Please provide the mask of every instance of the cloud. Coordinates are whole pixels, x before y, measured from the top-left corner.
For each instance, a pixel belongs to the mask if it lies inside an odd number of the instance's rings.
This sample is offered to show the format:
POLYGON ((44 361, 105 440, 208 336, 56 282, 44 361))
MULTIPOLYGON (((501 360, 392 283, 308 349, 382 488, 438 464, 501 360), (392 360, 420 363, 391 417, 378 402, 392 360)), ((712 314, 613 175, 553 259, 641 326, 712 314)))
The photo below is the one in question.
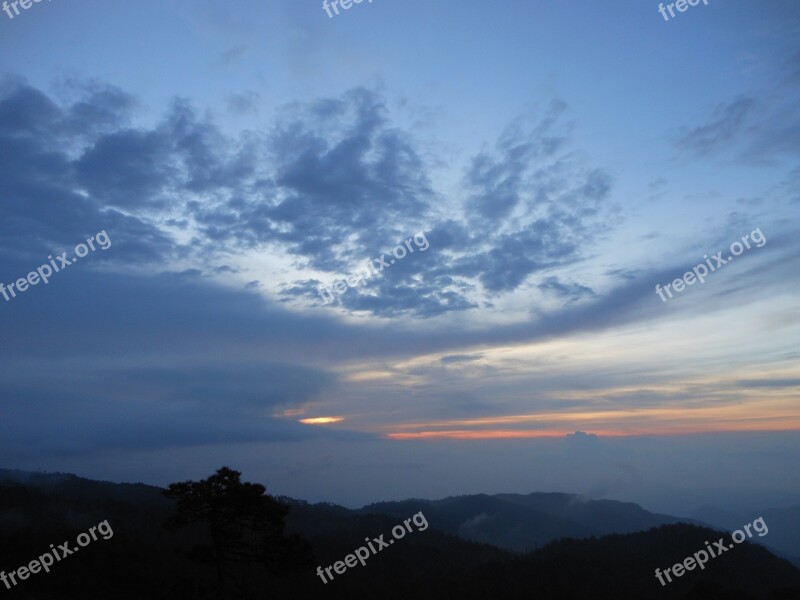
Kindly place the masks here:
POLYGON ((797 85, 798 80, 800 51, 794 48, 777 62, 783 67, 779 83, 767 89, 748 94, 742 94, 731 100, 719 103, 705 120, 698 125, 683 128, 676 142, 677 148, 699 157, 735 152, 737 159, 743 162, 759 165, 787 156, 795 157, 800 155, 800 121, 796 109, 800 96, 797 85))
POLYGON ((568 150, 571 123, 561 123, 568 106, 563 101, 555 100, 541 113, 515 119, 497 140, 494 152, 483 151, 474 158, 466 176, 467 186, 473 191, 466 208, 467 226, 470 230, 488 232, 479 242, 480 246, 451 261, 451 275, 476 276, 486 291, 496 293, 513 291, 522 285, 530 275, 581 259, 583 249, 598 232, 609 225, 610 209, 607 203, 611 188, 611 177, 601 169, 587 167, 568 150))
POLYGON ((492 519, 486 512, 482 512, 466 520, 466 521, 459 525, 458 529, 460 534, 463 535, 468 536, 473 533, 473 530, 483 523, 492 519))
POLYGON ((743 131, 747 122, 758 108, 758 101, 751 97, 741 97, 729 103, 722 103, 716 107, 714 111, 704 123, 683 134, 676 143, 680 149, 692 152, 698 156, 704 156, 723 147, 743 131))
MULTIPOLYGON (((229 332, 223 339, 253 336, 242 309, 261 316, 256 320, 264 330, 320 333, 320 337, 347 335, 371 352, 404 354, 423 342, 426 349, 450 351, 466 344, 511 343, 659 318, 662 306, 653 304, 653 285, 679 277, 698 256, 673 252, 673 265, 611 272, 606 290, 596 296, 548 268, 582 261, 583 245, 607 225, 604 204, 608 191, 606 175, 573 160, 530 166, 531 173, 550 172, 562 194, 523 193, 514 211, 523 211, 489 231, 480 230, 465 212, 453 211, 438 220, 426 177, 409 171, 422 160, 417 152, 395 154, 397 147, 414 148, 410 136, 389 125, 384 104, 375 92, 362 91, 287 109, 301 124, 288 120, 263 139, 285 151, 270 176, 261 160, 263 148, 251 134, 235 140, 221 134, 211 122, 200 121, 185 101, 176 102, 154 128, 99 132, 91 145, 72 144, 68 128, 59 125, 71 111, 17 80, 8 85, 0 102, 0 137, 5 154, 0 164, 2 277, 7 281, 25 274, 58 247, 70 247, 104 228, 115 243, 112 251, 100 253, 47 289, 75 295, 63 301, 98 303, 78 288, 79 284, 107 290, 123 302, 125 313, 145 321, 155 298, 176 323, 186 323, 188 315, 205 323, 202 329, 180 333, 202 337, 206 331, 229 332), (429 250, 412 253, 363 287, 342 295, 343 307, 388 318, 380 333, 356 335, 320 312, 288 315, 254 296, 226 293, 213 286, 214 276, 236 270, 236 251, 243 248, 281 250, 307 260, 335 276, 351 272, 343 269, 389 248, 418 229, 396 225, 403 217, 412 220, 422 213, 432 223, 427 232, 429 250), (472 325, 438 336, 422 336, 388 319, 406 314, 428 317, 487 305, 481 286, 497 294, 520 287, 533 273, 541 273, 537 289, 575 300, 532 321, 490 328, 472 325), (91 170, 92 191, 82 190, 75 166, 93 162, 98 144, 166 137, 163 160, 179 171, 178 179, 153 183, 154 197, 179 199, 174 206, 136 200, 112 180, 91 170), (309 165, 337 166, 330 156, 378 137, 377 153, 364 151, 343 161, 356 175, 323 173, 301 181, 302 156, 309 156, 309 165), (397 189, 389 199, 395 223, 381 221, 384 208, 358 189, 397 189), (102 265, 124 272, 147 267, 149 278, 92 278, 90 271, 102 265), (164 224, 191 220, 192 242, 180 245, 164 224), (198 271, 174 290, 177 277, 171 263, 180 259, 198 271), (400 236, 370 240, 382 226, 385 230, 406 229, 400 236), (308 212, 284 210, 282 199, 307 205, 308 212), (231 307, 217 327, 213 306, 231 307), (301 120, 310 114, 321 117, 319 129, 301 120), (397 342, 387 347, 379 338, 391 332, 397 342), (312 235, 305 239, 294 229, 297 224, 312 235), (128 206, 124 212, 111 204, 118 201, 128 206), (394 179, 378 175, 385 172, 400 174, 394 179), (219 265, 208 260, 211 256, 224 259, 219 265), (521 225, 524 215, 534 220, 521 225)), ((792 240, 785 239, 766 270, 759 266, 758 279, 762 285, 782 281, 791 265, 792 240)), ((286 283, 284 299, 309 296, 319 304, 315 277, 286 283)), ((142 158, 126 154, 133 147, 122 142, 110 163, 121 171, 142 158)), ((70 308, 87 320, 118 319, 119 313, 88 312, 80 305, 70 308)), ((330 346, 322 344, 295 354, 323 356, 330 346)), ((15 310, 48 305, 27 297, 15 310)), ((729 291, 730 277, 718 276, 713 287, 729 291)), ((342 347, 340 356, 363 356, 361 348, 342 347)), ((97 97, 93 84, 82 101, 97 97)), ((27 294, 42 299, 42 287, 27 294)), ((505 134, 501 147, 512 147, 505 134)), ((139 331, 125 331, 136 341, 139 331)))
POLYGON ((124 209, 152 206, 163 208, 167 201, 158 195, 170 182, 178 177, 179 172, 168 158, 172 150, 169 138, 154 132, 144 132, 129 130, 112 133, 96 140, 92 148, 84 154, 76 164, 78 183, 86 188, 92 195, 105 198, 108 203, 124 209))
MULTIPOLYGON (((474 192, 468 203, 469 211, 488 222, 507 219, 528 194, 529 182, 525 176, 535 161, 540 162, 553 157, 567 143, 569 124, 558 130, 559 120, 566 110, 566 104, 561 101, 553 101, 539 120, 535 115, 527 118, 521 117, 514 120, 497 140, 494 152, 484 151, 474 157, 467 175, 467 182, 474 192)), ((542 200, 547 190, 539 188, 536 200, 542 200)))
POLYGON ((782 191, 784 192, 790 203, 800 203, 800 165, 791 171, 786 181, 781 184, 782 191))
POLYGON ((563 283, 556 276, 545 278, 542 283, 538 286, 540 290, 553 293, 561 300, 569 304, 588 297, 596 297, 595 293, 590 287, 575 283, 563 283))
POLYGON ((186 403, 234 409, 273 409, 293 407, 301 405, 335 383, 334 377, 318 370, 291 365, 262 362, 251 364, 238 362, 228 366, 219 361, 210 366, 130 368, 105 372, 99 386, 106 387, 112 384, 123 388, 130 394, 138 398, 157 396, 163 402, 177 404, 186 403))
POLYGON ((766 388, 775 389, 779 389, 800 387, 800 379, 786 379, 776 378, 778 379, 750 380, 738 380, 735 385, 745 388, 752 389, 766 388))
MULTIPOLYGON (((494 153, 484 151, 473 159, 464 183, 471 191, 471 200, 455 211, 457 218, 441 219, 436 204, 441 203, 428 174, 431 168, 412 135, 392 126, 386 101, 374 91, 358 87, 343 96, 288 106, 267 141, 274 165, 259 192, 220 203, 193 203, 196 221, 209 237, 245 247, 269 244, 301 259, 304 265, 343 279, 359 265, 419 230, 426 231, 433 248, 428 254, 408 257, 362 290, 351 290, 341 298, 339 305, 350 311, 362 311, 385 317, 411 313, 426 317, 478 307, 475 283, 481 284, 485 292, 501 293, 516 290, 530 274, 580 259, 580 249, 599 228, 607 225, 603 218, 611 183, 608 175, 599 169, 589 169, 564 151, 570 126, 558 122, 567 105, 555 100, 543 115, 517 119, 498 139, 494 153), (469 232, 492 229, 480 238, 469 232), (508 207, 497 212, 497 202, 508 207), (512 210, 521 210, 524 214, 512 216, 512 210)), ((318 280, 308 279, 284 284, 283 296, 317 300, 318 280)))
POLYGON ((219 360, 207 365, 198 365, 200 358, 196 356, 191 367, 180 366, 177 359, 156 367, 120 366, 99 360, 82 362, 81 367, 49 361, 43 370, 41 361, 17 360, 13 368, 4 369, 0 406, 0 414, 7 415, 0 426, 3 431, 2 453, 8 457, 26 447, 25 454, 84 454, 106 449, 145 449, 216 444, 239 444, 260 441, 290 441, 322 436, 354 437, 346 432, 312 432, 290 420, 274 417, 281 409, 302 407, 336 384, 335 377, 318 369, 266 362, 239 362, 227 364, 219 360), (24 414, 16 414, 20 402, 25 404, 24 414))
MULTIPOLYGON (((94 134, 100 138, 113 140, 103 147, 108 150, 127 145, 122 139, 106 133, 101 134, 115 119, 124 120, 128 109, 133 103, 127 95, 114 89, 89 84, 82 99, 65 108, 60 107, 43 93, 18 80, 6 80, 1 87, 5 93, 0 99, 0 193, 4 197, 0 210, 0 252, 8 268, 13 264, 43 264, 46 256, 59 248, 69 248, 105 228, 113 240, 120 243, 130 265, 154 260, 180 252, 169 236, 144 217, 125 214, 102 202, 120 188, 120 182, 128 182, 134 190, 148 187, 152 177, 143 173, 139 163, 128 174, 118 173, 119 179, 108 180, 109 186, 91 185, 98 198, 86 193, 83 179, 79 173, 81 164, 103 163, 94 147, 89 147, 85 137, 94 134), (135 174, 143 174, 143 182, 137 182, 135 174), (73 158, 83 150, 83 157, 73 158)), ((118 154, 110 157, 105 164, 119 162, 118 154)), ((89 181, 106 180, 107 175, 98 175, 89 181)), ((138 145, 129 138, 128 150, 138 145)), ((139 137, 143 146, 149 145, 144 137, 139 137)), ((79 88, 78 83, 72 83, 71 89, 79 88)), ((112 260, 106 253, 101 260, 112 260)))
POLYGON ((476 354, 472 355, 462 354, 457 354, 451 355, 444 356, 439 359, 442 364, 452 364, 464 362, 469 362, 480 359, 482 355, 476 354))
POLYGON ((220 54, 219 58, 219 62, 224 65, 227 65, 240 60, 242 58, 247 55, 250 50, 249 46, 245 44, 234 46, 220 54))
POLYGON ((238 94, 234 94, 227 97, 226 102, 227 108, 229 113, 238 116, 258 114, 260 105, 262 101, 260 94, 252 91, 249 91, 238 94))
MULTIPOLYGON (((337 305, 346 310, 390 318, 408 314, 426 318, 478 308, 492 297, 518 290, 533 275, 580 261, 594 236, 609 225, 611 178, 601 169, 589 167, 568 148, 571 124, 565 121, 566 103, 554 99, 543 111, 514 119, 491 148, 480 151, 471 160, 463 181, 466 201, 445 198, 433 188, 430 173, 440 161, 421 149, 414 135, 393 124, 386 98, 371 89, 355 88, 338 97, 286 105, 266 133, 242 132, 237 138, 223 134, 210 117, 201 118, 187 100, 176 99, 153 127, 131 126, 131 116, 138 103, 131 95, 96 82, 68 81, 70 103, 60 103, 19 80, 8 79, 0 103, 0 135, 6 143, 1 189, 11 200, 3 206, 9 253, 18 255, 29 249, 29 261, 105 228, 125 252, 115 253, 142 264, 180 260, 212 275, 243 250, 271 251, 320 276, 280 282, 282 300, 304 299, 316 303, 321 276, 343 278, 358 266, 420 231, 426 232, 431 248, 408 256, 362 288, 348 291, 337 305), (175 229, 192 235, 191 243, 176 243, 175 229), (35 249, 21 238, 20 230, 40 242, 35 249), (441 211, 442 202, 452 205, 454 210, 441 211)), ((231 100, 234 110, 245 109, 250 97, 231 100)))
POLYGON ((569 434, 565 436, 571 443, 580 444, 594 444, 598 437, 596 434, 589 434, 585 432, 581 431, 576 431, 575 433, 569 434))

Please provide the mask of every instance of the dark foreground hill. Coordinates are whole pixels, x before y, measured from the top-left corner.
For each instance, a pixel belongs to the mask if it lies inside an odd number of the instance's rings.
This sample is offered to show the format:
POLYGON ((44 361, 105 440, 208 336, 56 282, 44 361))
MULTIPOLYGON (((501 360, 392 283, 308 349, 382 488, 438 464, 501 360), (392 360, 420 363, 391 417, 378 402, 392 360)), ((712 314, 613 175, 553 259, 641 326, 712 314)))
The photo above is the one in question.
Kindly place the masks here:
MULTIPOLYGON (((771 599, 800 599, 800 571, 758 546, 745 543, 709 562, 704 571, 694 570, 662 588, 654 574, 656 566, 665 569, 721 537, 722 533, 686 524, 668 525, 642 532, 554 542, 530 554, 513 554, 489 545, 469 542, 448 533, 448 525, 440 526, 435 519, 447 520, 443 506, 432 512, 425 501, 403 503, 403 514, 391 515, 349 510, 332 505, 292 501, 286 529, 309 540, 319 566, 329 567, 380 535, 392 540, 391 529, 421 510, 429 525, 427 529, 417 526, 422 520, 409 524, 412 531, 366 560, 366 566, 353 566, 324 585, 312 566, 295 573, 285 573, 255 590, 243 581, 241 598, 344 599, 557 599, 771 599)), ((0 583, 0 592, 9 598, 112 599, 214 599, 214 572, 193 560, 191 549, 205 534, 198 530, 170 532, 161 527, 173 508, 157 487, 94 482, 71 476, 41 476, 12 482, 0 471, 0 569, 8 574, 65 541, 73 543, 78 535, 106 519, 113 531, 111 539, 98 539, 52 566, 50 574, 37 573, 8 590, 0 583)))

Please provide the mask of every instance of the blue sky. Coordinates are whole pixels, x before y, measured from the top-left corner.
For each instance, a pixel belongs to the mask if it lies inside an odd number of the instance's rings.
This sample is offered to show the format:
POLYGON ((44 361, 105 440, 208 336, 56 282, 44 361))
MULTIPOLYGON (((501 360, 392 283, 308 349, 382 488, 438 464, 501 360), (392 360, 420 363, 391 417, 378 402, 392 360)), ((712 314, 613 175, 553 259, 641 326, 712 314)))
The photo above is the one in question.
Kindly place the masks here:
POLYGON ((103 230, 113 244, 0 305, 5 342, 0 349, 0 462, 9 467, 71 470, 89 476, 160 483, 206 474, 224 461, 282 493, 354 504, 379 499, 470 492, 557 490, 641 501, 663 510, 688 510, 703 502, 743 506, 753 502, 800 503, 794 470, 800 437, 800 401, 797 216, 800 211, 800 7, 790 1, 699 4, 665 23, 653 2, 486 3, 373 0, 329 18, 318 2, 88 1, 37 3, 12 20, 0 12, 0 281, 6 285, 103 230), (317 292, 420 231, 430 244, 325 306, 317 292), (765 240, 663 303, 655 291, 756 230, 765 240))

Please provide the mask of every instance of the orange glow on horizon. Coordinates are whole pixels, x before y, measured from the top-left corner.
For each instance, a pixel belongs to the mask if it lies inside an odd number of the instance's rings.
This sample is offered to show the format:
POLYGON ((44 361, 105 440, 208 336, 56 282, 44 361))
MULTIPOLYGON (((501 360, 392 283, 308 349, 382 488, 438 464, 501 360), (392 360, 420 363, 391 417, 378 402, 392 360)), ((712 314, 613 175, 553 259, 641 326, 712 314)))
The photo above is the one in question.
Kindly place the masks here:
POLYGON ((385 438, 397 440, 412 439, 501 439, 562 437, 576 431, 583 431, 607 437, 656 436, 708 433, 739 432, 800 431, 800 408, 787 406, 787 402, 761 399, 742 404, 698 407, 692 408, 660 407, 629 409, 614 411, 605 410, 508 415, 457 420, 444 420, 393 425, 384 429, 385 438))
MULTIPOLYGON (((800 421, 788 426, 785 420, 759 428, 747 423, 733 424, 729 426, 715 427, 657 428, 629 429, 590 430, 581 433, 601 437, 636 437, 643 436, 654 437, 659 436, 724 433, 800 431, 800 421)), ((577 433, 573 431, 534 430, 441 430, 443 431, 398 432, 386 434, 386 438, 394 440, 427 439, 510 439, 555 438, 564 437, 577 433)))
POLYGON ((453 430, 449 431, 434 431, 399 433, 391 433, 386 435, 387 438, 399 440, 410 439, 503 439, 526 438, 549 438, 562 437, 567 434, 563 432, 535 430, 477 430, 473 431, 467 430, 453 430))
POLYGON ((766 403, 762 402, 757 407, 745 405, 714 407, 686 408, 656 408, 628 409, 612 411, 594 411, 551 413, 539 413, 456 420, 445 420, 428 422, 408 423, 395 426, 406 429, 424 429, 438 427, 477 427, 504 424, 509 425, 536 422, 550 423, 565 422, 619 422, 638 418, 650 421, 673 419, 695 421, 699 419, 732 420, 730 421, 773 419, 781 423, 794 422, 794 426, 787 429, 800 428, 800 410, 796 410, 793 414, 785 414, 767 418, 763 414, 766 403), (747 409, 757 409, 752 411, 747 409))

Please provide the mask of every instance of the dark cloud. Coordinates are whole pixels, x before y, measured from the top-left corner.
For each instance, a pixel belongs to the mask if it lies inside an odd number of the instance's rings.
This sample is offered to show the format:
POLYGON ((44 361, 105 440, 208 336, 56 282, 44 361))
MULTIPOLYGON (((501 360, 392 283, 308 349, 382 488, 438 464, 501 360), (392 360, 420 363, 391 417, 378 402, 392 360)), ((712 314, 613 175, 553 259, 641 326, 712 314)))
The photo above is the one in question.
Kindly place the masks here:
MULTIPOLYGON (((531 125, 521 117, 511 123, 495 144, 495 152, 484 151, 474 158, 467 175, 467 183, 474 190, 467 209, 488 223, 506 220, 515 208, 529 196, 530 183, 526 178, 526 174, 535 161, 541 161, 552 157, 567 142, 566 133, 556 130, 560 116, 566 109, 564 102, 554 102, 541 120, 531 125)), ((534 200, 542 201, 546 192, 540 189, 534 196, 534 200)))
MULTIPOLYGON (((108 179, 110 186, 92 185, 88 194, 80 173, 80 165, 102 164, 96 146, 87 146, 86 136, 108 129, 117 120, 122 121, 134 102, 127 94, 95 83, 87 84, 82 96, 72 104, 62 108, 44 94, 21 81, 12 79, 3 82, 0 100, 0 192, 4 200, 0 204, 0 255, 3 277, 16 265, 31 267, 47 262, 46 257, 58 249, 70 249, 90 236, 105 229, 116 246, 115 253, 99 253, 96 260, 107 260, 113 255, 123 255, 130 266, 150 261, 178 252, 169 237, 145 218, 121 213, 109 206, 108 197, 124 183, 135 190, 147 185, 136 180, 139 175, 147 182, 149 175, 140 163, 129 173, 120 167, 115 177, 96 175, 95 180, 108 179)), ((129 156, 119 157, 125 142, 113 133, 99 134, 99 139, 110 140, 102 147, 110 152, 109 163, 123 162, 128 169, 133 163, 129 156)), ((67 86, 75 95, 79 93, 80 85, 74 81, 67 86)), ((127 149, 138 148, 134 142, 127 149)))
MULTIPOLYGON (((364 289, 350 290, 340 300, 340 305, 351 311, 366 311, 383 317, 410 313, 425 317, 477 307, 474 280, 491 294, 516 290, 531 274, 581 258, 581 248, 605 223, 611 178, 600 169, 588 169, 565 150, 570 125, 560 122, 567 105, 555 100, 540 118, 516 119, 500 137, 493 152, 484 151, 473 159, 464 183, 471 191, 471 200, 453 212, 458 216, 442 220, 435 205, 442 201, 431 188, 427 164, 413 137, 392 125, 384 98, 372 91, 360 88, 337 97, 288 106, 267 141, 273 167, 259 177, 258 184, 241 186, 242 193, 221 202, 193 202, 189 204, 201 229, 209 238, 244 248, 272 243, 306 265, 344 279, 365 261, 419 229, 426 231, 434 249, 426 255, 407 258, 364 289), (511 217, 511 210, 521 210, 524 218, 511 217)), ((305 297, 317 302, 316 280, 285 284, 283 294, 287 297, 305 297)))
POLYGON ((127 209, 156 209, 167 212, 171 209, 183 209, 182 197, 225 196, 232 190, 238 189, 238 182, 253 173, 255 158, 245 149, 237 150, 234 142, 225 138, 212 123, 198 119, 192 107, 186 101, 178 100, 173 105, 163 121, 153 130, 125 129, 99 136, 75 164, 78 180, 91 194, 105 204, 127 209))
MULTIPOLYGON (((457 207, 443 220, 422 208, 417 199, 402 201, 402 208, 391 222, 402 222, 403 215, 424 215, 429 224, 426 231, 432 250, 381 274, 381 279, 362 289, 349 290, 338 300, 348 310, 365 310, 384 317, 410 313, 425 317, 478 307, 481 293, 499 294, 515 290, 533 274, 582 259, 584 245, 590 244, 593 236, 610 223, 607 202, 611 187, 610 176, 600 169, 589 169, 567 149, 570 124, 562 122, 566 104, 554 100, 540 116, 536 114, 515 119, 497 141, 492 150, 484 150, 472 159, 463 184, 470 194, 464 206, 457 207)), ((385 245, 387 232, 365 241, 362 231, 348 229, 356 216, 338 204, 326 206, 325 223, 335 223, 340 243, 349 234, 363 252, 385 245)), ((298 249, 308 252, 315 267, 346 276, 343 263, 357 257, 343 253, 334 255, 330 245, 324 262, 312 256, 327 246, 316 238, 305 237, 307 246, 298 249)), ((347 102, 330 100, 315 104, 314 113, 329 118, 343 115, 347 102)), ((331 181, 322 182, 320 176, 306 175, 306 191, 321 194, 323 189, 331 190, 331 181)), ((316 296, 316 290, 305 284, 287 290, 286 294, 316 296)), ((319 210, 313 211, 309 205, 303 219, 319 222, 319 210)), ((394 167, 383 171, 391 174, 390 182, 405 170, 394 167)), ((348 182, 363 180, 351 168, 348 182)), ((324 168, 316 155, 311 162, 317 171, 324 168)), ((361 192, 352 190, 348 202, 355 203, 361 192)), ((316 141, 314 147, 327 150, 331 144, 316 141)), ((426 184, 415 188, 430 199, 426 184)), ((296 145, 298 133, 305 129, 296 128, 290 142, 296 145)), ((376 228, 385 215, 381 212, 373 220, 376 228)), ((407 183, 399 182, 392 187, 412 189, 407 183)), ((415 157, 413 169, 425 168, 415 157)), ((381 122, 370 113, 369 124, 381 122)), ((351 140, 351 149, 359 147, 357 140, 351 140)), ((296 219, 296 214, 286 214, 287 219, 296 219)), ((303 226, 307 233, 317 229, 303 226)), ((304 149, 311 145, 310 139, 305 141, 304 149)))
POLYGON ((570 231, 563 232, 551 222, 540 220, 519 231, 499 235, 493 241, 492 247, 481 252, 456 259, 452 267, 452 273, 464 276, 477 275, 484 288, 490 292, 499 292, 512 291, 521 285, 531 274, 564 264, 578 254, 579 247, 576 241, 570 240, 570 231))
POLYGON ((103 199, 109 204, 125 209, 153 206, 163 208, 166 202, 160 195, 161 190, 180 175, 178 170, 169 158, 172 142, 165 136, 157 133, 128 130, 113 133, 96 140, 94 144, 77 162, 75 166, 79 183, 93 195, 103 199))
POLYGON ((67 80, 63 85, 65 95, 74 97, 74 101, 67 108, 64 121, 65 133, 75 136, 79 139, 89 139, 104 132, 113 131, 128 125, 135 109, 139 107, 138 101, 131 95, 121 90, 98 81, 81 82, 73 80, 67 80))
POLYGON ((0 426, 1 433, 0 452, 5 457, 32 457, 94 454, 111 450, 148 450, 164 448, 192 447, 215 444, 233 445, 256 442, 297 441, 323 437, 358 439, 368 437, 360 434, 339 433, 301 425, 296 422, 246 410, 238 406, 210 408, 196 405, 173 405, 159 400, 128 396, 112 388, 96 388, 90 395, 61 390, 56 398, 3 384, 2 396, 25 404, 27 410, 20 414, 8 400, 1 401, 0 406, 7 417, 0 426))
POLYGON ((582 259, 582 245, 588 245, 595 234, 608 225, 609 209, 606 205, 611 189, 610 175, 599 169, 588 169, 567 148, 571 124, 562 122, 567 107, 563 101, 553 101, 543 114, 516 119, 498 139, 493 153, 485 151, 474 158, 466 177, 467 186, 473 191, 465 212, 470 230, 487 232, 479 241, 479 246, 451 261, 451 275, 475 276, 489 293, 500 293, 515 290, 532 274, 582 259))
POLYGON ((309 400, 334 384, 335 380, 332 376, 318 370, 284 364, 266 363, 225 365, 219 362, 203 367, 165 367, 133 368, 103 373, 103 381, 96 382, 99 387, 119 386, 132 396, 140 398, 157 396, 162 401, 178 405, 186 402, 238 410, 242 408, 292 408, 309 400))
POLYGON ((545 278, 538 286, 540 290, 553 293, 560 299, 568 303, 575 302, 588 297, 596 297, 595 292, 589 287, 576 283, 564 283, 560 281, 558 277, 553 276, 545 278))
MULTIPOLYGON (((10 199, 2 207, 8 252, 29 261, 105 228, 118 243, 116 257, 138 263, 203 255, 227 263, 229 254, 256 248, 274 250, 294 258, 297 264, 341 278, 415 233, 426 230, 432 248, 403 259, 362 288, 351 290, 340 299, 341 308, 389 318, 410 313, 424 318, 478 307, 486 297, 519 289, 531 275, 580 260, 593 235, 608 225, 610 178, 603 170, 588 167, 568 149, 570 124, 564 121, 565 103, 555 100, 541 113, 515 119, 491 148, 473 157, 463 183, 468 197, 464 203, 443 198, 433 190, 429 173, 438 159, 420 151, 414 136, 393 124, 385 98, 374 91, 358 87, 338 97, 287 106, 267 134, 246 132, 236 138, 224 135, 209 118, 201 119, 186 100, 176 100, 157 124, 147 129, 130 125, 137 100, 119 90, 93 82, 70 82, 65 86, 70 102, 59 102, 17 80, 8 80, 0 103, 0 135, 4 141, 1 191, 10 199), (178 245, 158 223, 195 233, 190 245, 178 245), (442 202, 454 209, 441 211, 442 202)), ((316 280, 282 282, 284 300, 301 297, 317 303, 316 280)))
MULTIPOLYGON (((108 449, 140 449, 303 439, 328 435, 323 429, 308 428, 272 415, 287 408, 301 408, 322 395, 337 389, 337 379, 322 369, 254 358, 244 337, 227 346, 225 332, 252 327, 253 306, 246 309, 222 293, 216 299, 200 286, 195 273, 176 274, 164 279, 98 276, 87 271, 61 274, 44 289, 35 289, 0 308, 5 331, 28 332, 15 348, 7 347, 0 374, 1 454, 12 457, 25 448, 25 455, 90 453, 108 449), (218 310, 220 300, 226 308, 218 310)), ((296 337, 285 345, 299 343, 296 337)), ((274 340, 267 345, 280 347, 274 340)))
POLYGON ((415 151, 407 134, 391 126, 383 99, 375 93, 364 89, 356 89, 335 100, 331 99, 287 107, 276 126, 264 142, 270 165, 256 177, 241 184, 238 193, 220 202, 196 202, 189 205, 199 226, 208 237, 243 249, 265 244, 275 244, 311 267, 328 272, 345 272, 354 261, 365 260, 388 242, 416 229, 430 211, 431 190, 422 160, 415 151))
POLYGON ((452 364, 464 362, 469 362, 480 359, 481 355, 476 354, 472 355, 464 354, 457 354, 444 356, 439 360, 443 364, 452 364))
POLYGON ((373 255, 388 242, 420 228, 414 226, 430 214, 433 197, 425 166, 407 134, 391 126, 384 100, 373 92, 358 88, 337 101, 322 101, 294 112, 292 120, 283 123, 272 136, 272 147, 278 163, 275 179, 281 189, 282 199, 268 212, 272 222, 283 230, 277 237, 289 244, 290 251, 305 257, 312 266, 325 270, 349 265, 351 261, 373 255), (345 245, 349 237, 354 242, 345 245))
POLYGON ((729 103, 723 103, 717 106, 706 122, 683 134, 677 142, 679 148, 699 156, 703 156, 722 148, 741 133, 744 129, 748 121, 758 109, 758 101, 751 97, 741 97, 729 103))
POLYGON ((800 80, 800 52, 796 46, 776 59, 776 63, 782 71, 777 76, 778 84, 751 94, 741 95, 732 100, 720 103, 702 124, 684 128, 676 142, 678 148, 695 156, 707 156, 732 152, 738 160, 751 164, 761 165, 785 156, 795 157, 800 155, 800 119, 796 107, 800 99, 797 84, 800 80))
POLYGON ((771 388, 778 389, 800 387, 800 379, 771 379, 769 380, 740 380, 736 382, 736 385, 740 387, 752 389, 765 388, 771 388))

